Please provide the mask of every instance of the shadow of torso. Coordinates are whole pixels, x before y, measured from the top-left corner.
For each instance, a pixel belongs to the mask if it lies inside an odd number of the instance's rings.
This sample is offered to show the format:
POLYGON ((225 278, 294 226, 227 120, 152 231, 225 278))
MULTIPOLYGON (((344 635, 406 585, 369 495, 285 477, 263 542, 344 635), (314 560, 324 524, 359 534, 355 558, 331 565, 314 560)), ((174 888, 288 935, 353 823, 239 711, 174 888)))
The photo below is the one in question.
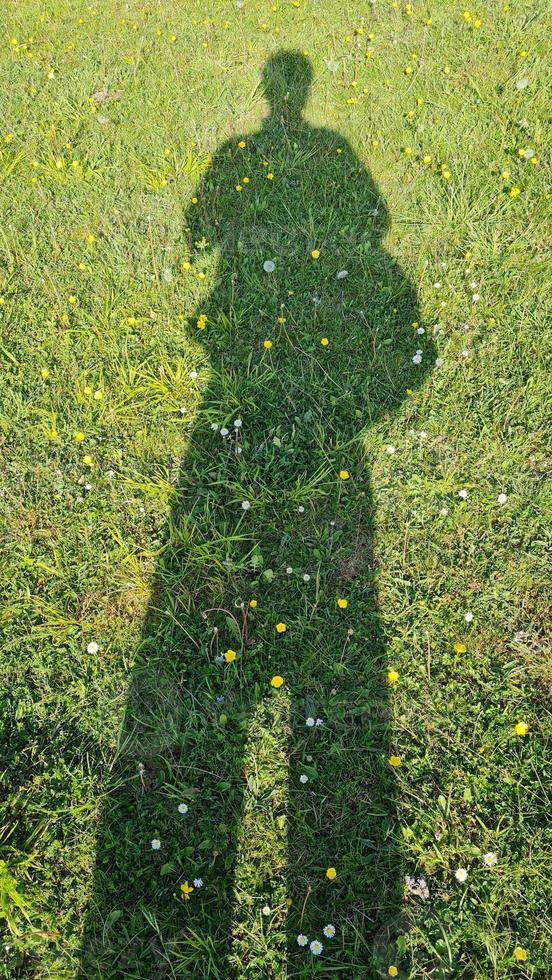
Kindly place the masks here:
MULTIPOLYGON (((301 909, 314 921, 357 919, 361 931, 395 906, 398 858, 389 842, 393 818, 393 780, 389 770, 385 651, 377 616, 371 536, 373 514, 362 432, 398 411, 407 391, 419 386, 431 357, 430 343, 411 328, 419 320, 416 291, 381 244, 389 224, 386 205, 367 170, 340 134, 311 126, 302 118, 284 122, 272 115, 258 132, 230 140, 216 153, 187 212, 191 283, 197 283, 198 301, 189 319, 193 340, 203 346, 210 369, 171 514, 142 643, 132 677, 118 756, 109 782, 98 842, 97 868, 82 957, 84 976, 162 976, 177 966, 181 975, 204 976, 205 963, 218 961, 221 978, 234 976, 252 944, 259 905, 294 902, 285 931, 306 931, 301 909), (180 884, 199 876, 206 882, 185 905, 179 896, 180 884), (343 884, 329 891, 323 869, 337 863, 343 884), (304 719, 320 713, 324 721, 311 743, 304 719), (262 782, 258 752, 274 756, 267 783, 262 782), (306 768, 312 773, 307 804, 298 775, 306 768), (201 297, 201 269, 211 269, 209 296, 201 297), (229 647, 238 652, 234 664, 216 662, 229 647), (269 687, 273 674, 286 678, 280 693, 269 687), (176 806, 181 799, 190 805, 183 824, 176 806), (160 856, 149 845, 154 835, 163 842, 160 856), (347 610, 335 609, 339 595, 349 597, 347 610), (257 895, 254 911, 239 892, 257 895), (412 361, 417 348, 425 348, 420 365, 412 361), (278 620, 288 625, 285 634, 275 632, 278 620), (198 943, 208 919, 211 933, 198 943)), ((266 976, 279 976, 286 954, 281 942, 279 965, 267 962, 266 976)))

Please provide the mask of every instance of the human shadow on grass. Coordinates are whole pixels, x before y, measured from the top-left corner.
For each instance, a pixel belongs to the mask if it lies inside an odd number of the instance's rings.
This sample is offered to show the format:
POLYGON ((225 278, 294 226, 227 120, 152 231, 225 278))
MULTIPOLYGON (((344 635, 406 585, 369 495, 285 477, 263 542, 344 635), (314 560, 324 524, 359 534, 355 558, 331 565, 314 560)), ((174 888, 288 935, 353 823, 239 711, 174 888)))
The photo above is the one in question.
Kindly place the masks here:
POLYGON ((431 342, 411 327, 419 319, 416 290, 381 244, 390 224, 386 205, 367 170, 339 133, 311 126, 302 115, 311 82, 311 64, 297 52, 281 52, 266 62, 262 85, 271 110, 258 131, 229 139, 215 155, 185 216, 192 278, 209 264, 209 255, 218 250, 213 290, 188 319, 194 340, 202 343, 210 368, 166 532, 152 600, 131 680, 118 752, 105 788, 93 894, 87 918, 81 961, 81 976, 123 977, 300 975, 318 965, 344 976, 369 976, 371 939, 401 907, 400 858, 395 825, 395 794, 385 644, 378 620, 372 502, 363 433, 397 414, 408 390, 420 385, 432 356, 431 342), (298 933, 325 944, 320 960, 296 943, 298 933), (336 938, 324 938, 323 926, 335 924, 336 938), (270 686, 275 675, 285 679, 280 689, 270 686))

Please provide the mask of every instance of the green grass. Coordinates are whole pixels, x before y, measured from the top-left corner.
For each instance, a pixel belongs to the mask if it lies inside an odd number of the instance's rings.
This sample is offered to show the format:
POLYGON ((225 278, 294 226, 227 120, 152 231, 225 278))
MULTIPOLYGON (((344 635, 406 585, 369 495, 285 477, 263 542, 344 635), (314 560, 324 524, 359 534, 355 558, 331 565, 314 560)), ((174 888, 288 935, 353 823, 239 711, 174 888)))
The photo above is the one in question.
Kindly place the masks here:
POLYGON ((265 0, 127 3, 4 2, 0 46, 0 343, 2 507, 0 894, 1 977, 223 978, 340 977, 362 980, 388 976, 492 980, 544 976, 550 959, 548 695, 552 676, 547 640, 551 494, 547 235, 550 207, 545 139, 547 3, 482 2, 466 20, 464 4, 265 0), (296 943, 300 932, 325 944, 319 958, 296 943), (413 893, 405 878, 425 878, 429 897, 413 893), (185 902, 180 885, 203 878, 185 902))

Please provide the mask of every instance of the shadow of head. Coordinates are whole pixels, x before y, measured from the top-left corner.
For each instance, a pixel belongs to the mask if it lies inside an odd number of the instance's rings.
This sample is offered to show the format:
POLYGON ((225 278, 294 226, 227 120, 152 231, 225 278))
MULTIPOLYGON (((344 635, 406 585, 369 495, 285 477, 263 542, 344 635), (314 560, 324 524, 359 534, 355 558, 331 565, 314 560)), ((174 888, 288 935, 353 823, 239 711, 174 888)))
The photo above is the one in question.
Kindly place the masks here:
POLYGON ((273 116, 298 117, 302 114, 308 98, 313 76, 312 66, 308 58, 299 52, 290 50, 278 52, 270 57, 265 64, 262 74, 262 86, 273 116))

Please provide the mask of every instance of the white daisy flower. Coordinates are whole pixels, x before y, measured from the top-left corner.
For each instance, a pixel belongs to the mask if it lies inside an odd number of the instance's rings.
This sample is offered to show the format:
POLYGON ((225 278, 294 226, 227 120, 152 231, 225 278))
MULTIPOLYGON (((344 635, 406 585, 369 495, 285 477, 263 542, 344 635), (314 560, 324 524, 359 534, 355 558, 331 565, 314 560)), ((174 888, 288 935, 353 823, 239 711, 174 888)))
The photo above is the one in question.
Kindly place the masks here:
POLYGON ((308 943, 308 937, 303 934, 299 934, 297 937, 297 944, 301 947, 305 947, 308 943))
POLYGON ((151 840, 151 848, 154 850, 159 850, 161 847, 161 843, 160 839, 155 838, 151 840))
POLYGON ((473 614, 471 611, 467 611, 469 612, 466 612, 464 618, 467 623, 469 623, 473 621, 473 614))
POLYGON ((314 717, 309 716, 306 720, 305 724, 306 724, 307 727, 314 727, 315 723, 315 721, 314 717))
POLYGON ((243 500, 241 504, 242 509, 245 511, 249 510, 251 506, 251 504, 248 500, 243 500))
POLYGON ((313 955, 320 955, 323 950, 323 944, 318 940, 313 940, 310 944, 310 950, 313 955))
MULTIPOLYGON (((323 725, 323 721, 321 718, 317 718, 315 723, 317 727, 319 727, 323 725)), ((351 633, 353 632, 351 631, 350 631, 351 633)))
POLYGON ((443 366, 444 362, 444 359, 441 357, 437 357, 435 361, 435 366, 438 367, 439 367, 443 366))
POLYGON ((224 427, 223 426, 220 430, 220 434, 223 438, 227 436, 229 433, 229 432, 228 428, 224 427))
POLYGON ((300 783, 302 784, 306 784, 308 781, 308 776, 305 774, 301 774, 299 778, 300 783))
POLYGON ((396 452, 396 447, 392 445, 388 445, 386 449, 387 454, 392 455, 396 452))
POLYGON ((507 501, 507 495, 504 493, 500 493, 498 496, 497 500, 500 505, 504 505, 507 501))
POLYGON ((178 811, 180 814, 184 814, 188 813, 189 808, 187 804, 185 802, 181 802, 177 807, 178 811))
POLYGON ((444 507, 440 509, 440 516, 444 517, 448 516, 448 508, 444 507))
POLYGON ((328 924, 324 927, 323 932, 326 938, 333 938, 335 935, 336 930, 333 924, 328 924))
POLYGON ((459 883, 463 883, 467 880, 468 874, 467 869, 463 868, 458 868, 455 872, 455 877, 459 883))
POLYGON ((412 357, 412 362, 417 365, 421 364, 422 360, 422 355, 417 353, 412 357))
POLYGON ((271 260, 266 260, 263 265, 263 268, 265 272, 270 273, 274 272, 276 267, 274 262, 271 260))
POLYGON ((99 649, 99 646, 97 642, 93 641, 91 641, 87 646, 87 652, 92 655, 97 653, 99 649))
POLYGON ((483 857, 483 862, 485 866, 490 868, 496 866, 498 858, 495 852, 487 852, 483 857))
POLYGON ((468 491, 465 489, 460 489, 462 490, 458 491, 458 495, 460 498, 464 500, 468 498, 468 491))
POLYGON ((239 418, 234 420, 234 427, 237 429, 241 428, 243 423, 241 418, 239 418))
POLYGON ((302 577, 304 582, 307 583, 310 581, 310 576, 308 573, 304 573, 302 577))

